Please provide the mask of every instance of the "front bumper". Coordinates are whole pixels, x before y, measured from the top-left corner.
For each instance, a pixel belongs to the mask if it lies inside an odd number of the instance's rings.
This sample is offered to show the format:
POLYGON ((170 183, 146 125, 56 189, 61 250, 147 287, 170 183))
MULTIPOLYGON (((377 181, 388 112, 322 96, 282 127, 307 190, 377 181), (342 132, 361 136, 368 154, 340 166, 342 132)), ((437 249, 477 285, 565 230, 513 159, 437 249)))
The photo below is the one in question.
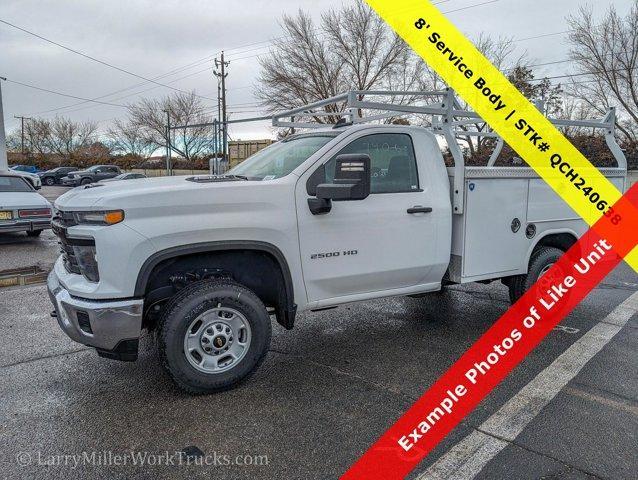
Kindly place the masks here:
POLYGON ((0 220, 0 233, 18 232, 27 231, 32 231, 50 229, 51 227, 51 219, 42 219, 40 220, 18 220, 5 222, 0 220))
POLYGON ((73 296, 63 287, 54 270, 49 275, 47 282, 48 292, 55 309, 55 315, 62 330, 73 340, 82 344, 96 348, 100 356, 127 361, 133 361, 137 359, 138 345, 141 330, 143 310, 143 300, 116 300, 110 301, 82 299, 73 296))
POLYGON ((77 186, 80 184, 80 180, 81 179, 77 178, 70 179, 66 177, 61 180, 62 185, 67 186, 77 186))

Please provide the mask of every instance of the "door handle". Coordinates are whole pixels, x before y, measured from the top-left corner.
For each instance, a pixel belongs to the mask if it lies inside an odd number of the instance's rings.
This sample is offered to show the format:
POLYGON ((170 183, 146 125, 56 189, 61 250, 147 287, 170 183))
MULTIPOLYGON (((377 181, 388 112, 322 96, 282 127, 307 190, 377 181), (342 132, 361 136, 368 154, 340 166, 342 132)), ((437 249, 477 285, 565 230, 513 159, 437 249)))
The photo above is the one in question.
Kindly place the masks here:
POLYGON ((432 211, 432 207, 415 206, 408 209, 407 208, 407 213, 409 214, 424 213, 431 213, 432 211))

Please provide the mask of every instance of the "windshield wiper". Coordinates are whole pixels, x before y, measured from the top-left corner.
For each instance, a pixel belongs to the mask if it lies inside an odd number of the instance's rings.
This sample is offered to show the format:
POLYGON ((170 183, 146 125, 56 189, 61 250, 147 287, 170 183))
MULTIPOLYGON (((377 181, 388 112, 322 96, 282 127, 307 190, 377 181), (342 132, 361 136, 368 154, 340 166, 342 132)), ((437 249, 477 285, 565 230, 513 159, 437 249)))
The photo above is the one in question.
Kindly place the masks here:
POLYGON ((233 178, 245 180, 249 180, 250 179, 246 176, 242 175, 229 174, 225 174, 220 176, 227 178, 233 178))

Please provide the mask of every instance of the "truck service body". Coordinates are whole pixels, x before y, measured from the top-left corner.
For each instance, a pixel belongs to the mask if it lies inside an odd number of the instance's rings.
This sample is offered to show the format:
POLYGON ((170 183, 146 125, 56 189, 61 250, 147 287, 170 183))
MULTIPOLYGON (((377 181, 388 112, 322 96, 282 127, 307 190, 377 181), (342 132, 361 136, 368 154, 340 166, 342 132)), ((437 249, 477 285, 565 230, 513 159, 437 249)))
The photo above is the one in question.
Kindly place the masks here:
MULTIPOLYGON (((465 166, 455 144, 450 148, 455 160, 455 167, 446 167, 436 134, 444 135, 449 144, 455 133, 445 128, 363 123, 351 108, 352 125, 322 126, 271 145, 222 176, 156 178, 75 188, 56 200, 53 229, 60 238, 63 251, 48 279, 48 287, 60 327, 74 340, 95 347, 102 356, 134 361, 142 329, 158 331, 160 353, 168 372, 179 386, 195 394, 232 387, 255 369, 266 353, 270 338, 270 315, 287 328, 292 328, 296 312, 327 308, 351 302, 396 295, 417 295, 440 290, 445 284, 503 280, 514 301, 586 231, 586 224, 530 168, 465 166)), ((621 152, 608 140, 619 166, 601 170, 620 191, 626 189, 626 165, 621 152)), ((286 118, 314 113, 319 105, 311 105, 274 117, 274 126, 287 126, 286 118)), ((382 109, 376 104, 357 105, 360 97, 349 92, 345 98, 353 108, 382 109)), ((444 101, 430 110, 443 118, 448 111, 444 101)), ((610 129, 610 117, 600 124, 610 129)), ((442 93, 444 99, 452 99, 450 91, 442 93)))

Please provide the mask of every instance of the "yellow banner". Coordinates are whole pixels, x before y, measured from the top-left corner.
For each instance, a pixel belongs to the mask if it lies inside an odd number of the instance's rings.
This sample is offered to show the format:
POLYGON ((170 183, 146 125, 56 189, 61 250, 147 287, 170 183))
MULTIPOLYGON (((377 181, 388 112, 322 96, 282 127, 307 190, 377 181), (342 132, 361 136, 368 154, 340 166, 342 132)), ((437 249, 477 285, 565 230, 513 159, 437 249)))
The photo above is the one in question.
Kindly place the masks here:
MULTIPOLYGON (((445 81, 451 87, 591 226, 604 214, 613 217, 614 213, 610 208, 623 194, 585 158, 543 114, 509 82, 507 78, 428 0, 365 0, 445 81)), ((624 259, 638 272, 638 247, 624 259)))

